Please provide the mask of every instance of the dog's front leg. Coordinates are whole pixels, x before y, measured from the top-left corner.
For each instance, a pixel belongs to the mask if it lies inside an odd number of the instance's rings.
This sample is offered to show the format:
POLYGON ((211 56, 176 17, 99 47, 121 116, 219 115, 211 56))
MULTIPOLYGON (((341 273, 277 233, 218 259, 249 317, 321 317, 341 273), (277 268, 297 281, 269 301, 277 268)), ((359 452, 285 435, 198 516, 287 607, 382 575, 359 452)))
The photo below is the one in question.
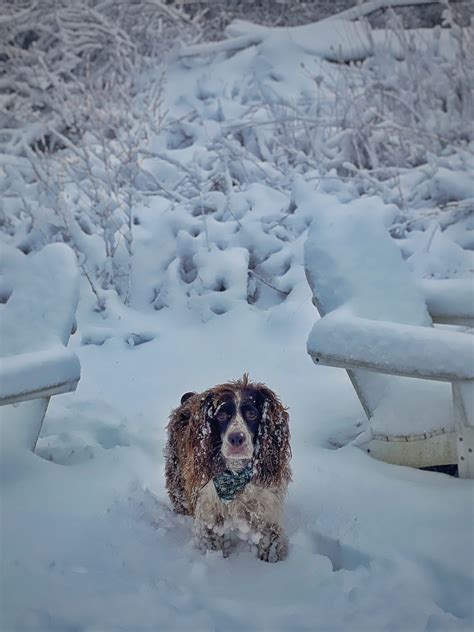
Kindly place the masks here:
POLYGON ((268 562, 277 562, 285 559, 288 551, 288 543, 287 538, 280 526, 273 524, 266 524, 261 532, 261 537, 257 546, 259 559, 268 562))
POLYGON ((195 513, 194 530, 198 545, 201 550, 222 551, 224 557, 227 557, 230 551, 230 538, 225 532, 223 527, 224 521, 219 501, 212 481, 201 490, 196 504, 195 513))
POLYGON ((195 523, 195 532, 199 549, 204 552, 208 550, 215 551, 222 551, 224 557, 228 556, 230 552, 230 539, 226 534, 222 533, 217 524, 213 527, 206 524, 195 523))

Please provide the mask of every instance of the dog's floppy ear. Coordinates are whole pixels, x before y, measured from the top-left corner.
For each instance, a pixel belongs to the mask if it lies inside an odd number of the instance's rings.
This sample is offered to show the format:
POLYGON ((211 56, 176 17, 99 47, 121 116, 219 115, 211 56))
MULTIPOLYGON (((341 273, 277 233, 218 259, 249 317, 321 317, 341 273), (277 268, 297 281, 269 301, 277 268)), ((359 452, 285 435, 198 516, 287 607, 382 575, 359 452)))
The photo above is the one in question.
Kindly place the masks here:
POLYGON ((197 393, 193 392, 188 392, 183 394, 181 398, 181 402, 179 407, 175 411, 175 415, 177 411, 177 416, 182 425, 187 424, 191 416, 192 406, 192 402, 188 401, 197 393), (186 405, 187 401, 189 403, 186 405))
POLYGON ((291 471, 289 465, 291 456, 289 422, 289 417, 288 413, 274 392, 264 385, 258 385, 258 389, 263 397, 263 406, 262 417, 257 434, 256 451, 254 462, 254 481, 265 486, 278 485, 291 480, 291 471))
POLYGON ((187 392, 181 396, 181 405, 185 403, 189 398, 196 394, 195 392, 187 392))
POLYGON ((181 399, 181 404, 176 408, 171 413, 167 427, 167 441, 164 452, 165 458, 165 471, 166 487, 174 508, 177 512, 185 515, 191 513, 192 510, 188 501, 188 494, 186 488, 184 474, 180 466, 186 453, 186 449, 188 438, 188 432, 189 422, 192 412, 191 401, 185 394, 181 399))
POLYGON ((190 418, 188 423, 189 435, 189 445, 191 449, 192 475, 196 483, 194 487, 198 489, 207 483, 217 472, 220 466, 218 455, 214 454, 213 434, 211 426, 212 409, 214 404, 215 390, 211 389, 194 398, 190 403, 190 418))

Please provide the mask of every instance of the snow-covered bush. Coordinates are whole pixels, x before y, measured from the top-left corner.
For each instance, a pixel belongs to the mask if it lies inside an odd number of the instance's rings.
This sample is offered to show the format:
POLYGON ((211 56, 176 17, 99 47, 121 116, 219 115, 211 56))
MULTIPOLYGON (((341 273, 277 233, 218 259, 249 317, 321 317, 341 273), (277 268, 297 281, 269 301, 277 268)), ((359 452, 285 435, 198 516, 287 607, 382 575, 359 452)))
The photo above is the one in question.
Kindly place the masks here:
POLYGON ((173 9, 136 0, 126 3, 112 3, 105 0, 45 0, 39 3, 28 1, 5 4, 5 13, 0 19, 0 58, 2 63, 0 79, 0 162, 5 177, 1 178, 0 192, 5 202, 0 210, 0 223, 4 231, 23 252, 34 250, 51 241, 64 241, 71 244, 102 308, 101 289, 114 288, 126 302, 129 292, 129 261, 132 251, 133 205, 144 191, 157 186, 140 167, 140 152, 162 125, 161 94, 163 79, 160 67, 164 53, 179 31, 185 39, 192 36, 192 28, 184 29, 187 20, 173 9))
MULTIPOLYGON (((427 163, 432 155, 450 153, 467 146, 474 138, 471 122, 474 116, 474 41, 472 28, 461 28, 453 22, 449 8, 445 12, 445 28, 437 27, 426 32, 403 30, 393 12, 390 29, 374 33, 366 23, 367 35, 374 53, 361 62, 354 62, 333 75, 310 75, 317 91, 314 96, 295 103, 276 97, 274 91, 262 90, 262 99, 268 111, 267 120, 276 122, 270 129, 266 124, 267 143, 271 132, 273 148, 280 147, 273 155, 284 156, 289 164, 316 165, 324 174, 334 168, 339 176, 355 176, 365 170, 381 180, 393 175, 394 171, 427 163)), ((263 135, 262 130, 252 134, 263 135)))
POLYGON ((377 41, 374 41, 375 54, 362 63, 358 74, 348 80, 345 89, 339 90, 335 103, 335 119, 340 122, 341 132, 325 143, 328 165, 352 170, 361 168, 375 171, 395 167, 412 167, 428 162, 430 154, 438 154, 468 145, 474 138, 473 128, 470 124, 474 115, 474 43, 472 29, 462 29, 452 22, 449 9, 445 13, 447 30, 436 26, 424 41, 420 33, 408 31, 400 27, 394 14, 391 30, 387 33, 394 45, 391 50, 377 51, 377 41))
POLYGON ((59 140, 51 132, 51 128, 64 134, 74 142, 82 132, 85 124, 92 124, 90 102, 96 99, 106 99, 112 86, 124 83, 130 87, 132 76, 139 74, 148 63, 156 61, 156 53, 168 48, 178 33, 186 42, 186 32, 183 26, 190 20, 164 5, 134 0, 124 3, 105 0, 20 0, 20 2, 3 2, 4 13, 0 18, 0 129, 0 152, 24 156, 26 146, 36 146, 41 150, 54 147, 59 140))
POLYGON ((90 122, 82 127, 81 142, 76 144, 60 132, 50 127, 51 137, 64 149, 37 154, 31 148, 25 148, 27 160, 20 162, 17 168, 4 167, 9 176, 5 181, 7 191, 6 216, 8 220, 7 231, 14 235, 17 246, 26 253, 52 241, 64 241, 72 246, 98 300, 99 309, 103 307, 100 289, 115 288, 124 301, 128 301, 130 258, 133 252, 132 233, 134 205, 158 185, 142 167, 141 152, 162 124, 161 91, 162 83, 158 81, 146 92, 132 98, 130 85, 111 86, 107 98, 97 100, 88 104, 90 122))

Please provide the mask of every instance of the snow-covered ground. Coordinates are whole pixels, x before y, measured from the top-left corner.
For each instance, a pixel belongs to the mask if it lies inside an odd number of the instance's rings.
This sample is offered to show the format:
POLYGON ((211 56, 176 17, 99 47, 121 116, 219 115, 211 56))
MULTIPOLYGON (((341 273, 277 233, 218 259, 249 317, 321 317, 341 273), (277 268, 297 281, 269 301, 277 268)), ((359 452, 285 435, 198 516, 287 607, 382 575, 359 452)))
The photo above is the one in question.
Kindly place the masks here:
MULTIPOLYGON (((344 371, 313 366, 305 351, 305 338, 315 315, 308 303, 282 312, 265 313, 243 305, 209 323, 178 316, 157 319, 155 340, 133 348, 118 335, 100 345, 78 346, 83 375, 77 394, 54 397, 38 447, 39 454, 55 463, 28 455, 7 470, 2 507, 4 629, 21 630, 326 630, 468 630, 472 623, 472 482, 375 462, 353 446, 335 450, 330 443, 356 435, 363 413, 344 371), (246 371, 270 384, 290 407, 294 481, 290 488, 285 519, 290 539, 290 555, 285 562, 272 565, 260 562, 244 547, 226 560, 217 553, 202 554, 193 547, 190 519, 172 514, 164 489, 162 448, 167 414, 185 390, 200 389, 246 371)), ((132 332, 150 324, 144 319, 124 313, 120 316, 132 332)))
MULTIPOLYGON (((302 40, 276 30, 274 34, 233 54, 171 61, 166 72, 165 103, 178 122, 151 140, 145 166, 151 177, 174 196, 151 194, 134 207, 130 307, 125 307, 112 289, 102 292, 107 308, 99 312, 87 281, 83 279, 77 331, 69 344, 80 356, 83 376, 75 393, 52 398, 37 448, 38 457, 24 452, 2 461, 1 547, 2 629, 6 631, 96 632, 276 630, 449 632, 474 627, 473 482, 377 462, 348 443, 364 429, 365 415, 344 371, 314 365, 306 351, 306 341, 317 316, 303 270, 303 248, 312 209, 294 208, 293 184, 302 176, 315 188, 315 204, 328 200, 348 204, 365 193, 357 180, 318 177, 317 169, 298 173, 298 155, 290 169, 263 123, 271 93, 292 100, 317 98, 319 75, 331 81, 350 71, 316 58, 308 32, 302 40), (167 418, 185 391, 198 391, 246 373, 274 389, 290 411, 294 480, 289 489, 285 517, 290 544, 288 560, 277 564, 260 563, 244 545, 225 560, 219 553, 202 554, 193 546, 191 519, 173 514, 165 492, 163 451, 167 418), (240 143, 255 147, 253 161, 226 134, 244 120, 240 143), (202 187, 204 193, 184 198, 182 182, 187 173, 189 189, 202 187), (218 187, 219 177, 231 188, 218 187)), ((426 216, 413 231, 397 241, 414 274, 420 278, 468 277, 473 269, 474 217, 464 212, 456 222, 431 221, 432 206, 474 197, 468 175, 473 165, 472 153, 463 151, 407 171, 377 192, 367 191, 370 206, 382 212, 401 195, 409 206, 398 224, 426 216)), ((15 274, 15 238, 8 238, 1 272, 15 274)), ((100 249, 96 235, 84 232, 82 246, 93 260, 100 249)), ((3 278, 0 289, 7 294, 8 278, 3 278)))

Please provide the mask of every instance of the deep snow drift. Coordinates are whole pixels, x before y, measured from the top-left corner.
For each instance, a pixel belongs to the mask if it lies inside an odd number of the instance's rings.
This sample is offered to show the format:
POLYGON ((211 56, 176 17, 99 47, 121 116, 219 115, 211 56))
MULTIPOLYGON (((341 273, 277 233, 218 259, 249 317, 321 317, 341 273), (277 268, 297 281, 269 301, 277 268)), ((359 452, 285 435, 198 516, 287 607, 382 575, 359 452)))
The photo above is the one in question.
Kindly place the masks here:
MULTIPOLYGON (((112 289, 104 292, 107 308, 100 312, 85 278, 78 313, 78 330, 69 343, 81 359, 82 377, 77 392, 52 398, 36 453, 11 455, 2 461, 2 630, 68 631, 217 630, 440 631, 469 630, 473 625, 473 482, 377 462, 348 443, 365 429, 365 416, 344 370, 313 366, 305 343, 317 316, 303 270, 303 245, 314 210, 292 205, 293 180, 282 161, 280 170, 265 160, 265 152, 278 152, 263 127, 241 132, 255 148, 255 160, 234 155, 227 164, 220 134, 253 110, 259 118, 258 100, 266 90, 293 96, 314 96, 314 82, 308 80, 307 68, 333 77, 340 71, 306 51, 303 44, 275 36, 230 56, 169 63, 165 99, 177 120, 195 110, 198 115, 153 138, 145 167, 174 194, 187 168, 199 184, 203 172, 227 168, 222 177, 246 182, 237 192, 205 191, 197 203, 153 194, 134 208, 134 251, 131 272, 131 308, 124 307, 112 289), (167 416, 185 391, 204 389, 247 372, 276 391, 290 411, 294 481, 290 486, 284 518, 291 543, 288 560, 277 564, 259 563, 244 546, 225 560, 219 553, 201 554, 193 544, 190 519, 173 515, 164 489, 163 456, 167 416)), ((472 216, 448 226, 426 222, 397 242, 416 277, 466 277, 472 269, 472 216)), ((404 171, 385 200, 370 191, 367 204, 381 211, 401 190, 415 216, 434 200, 467 198, 471 194, 464 181, 473 157, 466 152, 460 157, 444 157, 437 164, 404 171)), ((322 180, 315 169, 304 175, 323 199, 346 205, 362 195, 357 183, 332 176, 322 180)), ((1 291, 8 295, 8 276, 19 266, 11 238, 2 267, 1 291)), ((83 234, 86 251, 99 260, 96 236, 83 234)))

